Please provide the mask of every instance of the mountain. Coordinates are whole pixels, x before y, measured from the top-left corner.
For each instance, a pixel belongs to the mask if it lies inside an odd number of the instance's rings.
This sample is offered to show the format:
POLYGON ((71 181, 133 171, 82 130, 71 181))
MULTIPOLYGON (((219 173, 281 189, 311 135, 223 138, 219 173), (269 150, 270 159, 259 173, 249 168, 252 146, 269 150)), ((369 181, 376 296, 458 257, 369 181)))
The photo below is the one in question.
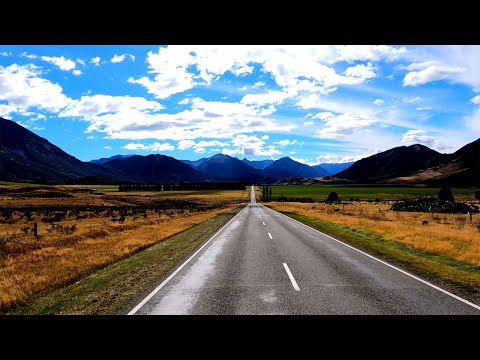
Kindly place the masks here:
POLYGON ((45 139, 37 135, 13 121, 5 119, 0 117, 0 180, 15 181, 33 181, 37 182, 70 180, 83 178, 89 176, 110 176, 108 173, 90 163, 83 162, 65 152, 45 139))
POLYGON ((295 161, 288 157, 284 157, 280 159, 275 161, 264 169, 262 171, 262 175, 272 177, 278 180, 289 177, 295 177, 312 178, 317 177, 323 175, 319 175, 323 171, 326 175, 326 171, 320 168, 315 169, 305 164, 295 161))
POLYGON ((92 163, 102 164, 108 161, 116 159, 129 158, 127 157, 135 156, 131 154, 127 155, 115 155, 108 158, 102 158, 89 161, 92 163))
POLYGON ((354 162, 348 162, 344 163, 323 163, 318 165, 312 166, 314 168, 318 166, 319 166, 325 170, 331 175, 334 175, 341 171, 342 171, 350 167, 354 162))
POLYGON ((201 173, 190 166, 172 157, 158 154, 153 154, 146 156, 136 155, 124 158, 117 158, 103 163, 103 166, 118 177, 127 180, 137 182, 157 182, 164 183, 187 182, 202 182, 212 180, 212 177, 201 173))
POLYGON ((414 173, 409 176, 396 178, 391 180, 393 182, 424 183, 433 186, 441 186, 446 184, 450 186, 465 187, 480 187, 480 139, 477 140, 464 146, 452 154, 441 154, 433 159, 430 165, 427 169, 423 169, 414 173))
POLYGON ((196 168, 203 163, 209 159, 210 158, 200 158, 202 159, 194 160, 195 161, 187 160, 178 160, 193 167, 194 168, 196 168))
POLYGON ((245 158, 244 158, 240 160, 256 169, 263 169, 268 166, 274 162, 275 161, 270 159, 264 160, 249 160, 245 158))
POLYGON ((198 166, 197 170, 221 180, 249 181, 260 180, 262 177, 258 170, 234 157, 219 153, 213 156, 198 166))
POLYGON ((335 174, 336 177, 353 181, 359 183, 368 183, 385 182, 396 177, 405 176, 420 170, 428 168, 441 154, 423 145, 416 144, 409 146, 402 146, 393 148, 388 150, 362 159, 356 162, 347 169, 335 174))

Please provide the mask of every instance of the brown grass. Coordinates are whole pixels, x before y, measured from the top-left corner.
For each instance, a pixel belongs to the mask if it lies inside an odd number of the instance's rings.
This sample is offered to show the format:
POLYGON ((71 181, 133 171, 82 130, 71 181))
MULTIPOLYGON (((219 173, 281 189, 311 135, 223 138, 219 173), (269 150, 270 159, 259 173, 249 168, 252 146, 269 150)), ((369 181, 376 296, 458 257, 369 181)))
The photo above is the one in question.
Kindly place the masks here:
POLYGON ((459 261, 477 266, 480 266, 480 233, 476 226, 479 222, 479 214, 474 214, 471 223, 468 215, 458 214, 438 214, 424 213, 398 212, 387 211, 390 207, 391 203, 380 203, 358 202, 359 203, 329 204, 316 203, 312 204, 296 203, 272 203, 268 205, 279 211, 295 212, 302 215, 323 220, 339 225, 343 225, 355 228, 365 229, 382 236, 386 239, 407 245, 429 253, 445 256, 459 261), (428 225, 422 225, 422 220, 428 220, 428 225))
POLYGON ((9 208, 16 211, 9 216, 0 216, 0 308, 6 308, 13 304, 23 302, 31 295, 39 291, 68 284, 93 270, 118 260, 141 249, 170 237, 233 208, 250 197, 248 190, 203 194, 190 193, 185 195, 171 192, 167 195, 154 193, 120 193, 96 194, 72 191, 72 188, 36 189, 27 191, 0 192, 0 200, 4 210, 9 208), (186 208, 175 208, 175 202, 171 203, 173 207, 159 210, 155 207, 167 198, 180 200, 191 199, 197 200, 186 208), (121 217, 119 206, 132 206, 139 209, 137 213, 126 216, 122 223, 111 221, 121 217), (68 211, 56 211, 64 218, 52 224, 43 222, 42 219, 51 218, 56 214, 49 207, 67 206, 68 211), (43 207, 45 214, 34 210, 28 220, 24 206, 43 207), (39 239, 34 238, 31 230, 34 221, 38 223, 39 239), (35 192, 47 193, 46 197, 35 197, 35 192), (108 209, 117 206, 115 210, 108 209))

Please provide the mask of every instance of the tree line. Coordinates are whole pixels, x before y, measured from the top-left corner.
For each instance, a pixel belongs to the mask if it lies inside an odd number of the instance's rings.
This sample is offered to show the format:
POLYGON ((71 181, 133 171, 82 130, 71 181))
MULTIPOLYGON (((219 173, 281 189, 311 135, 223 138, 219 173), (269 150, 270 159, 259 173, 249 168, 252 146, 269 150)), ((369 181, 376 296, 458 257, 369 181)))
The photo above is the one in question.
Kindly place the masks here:
POLYGON ((170 191, 193 190, 245 190, 245 186, 250 184, 246 182, 205 182, 203 183, 183 183, 177 184, 169 183, 159 184, 161 183, 151 184, 147 184, 133 183, 123 184, 119 185, 119 191, 170 191))

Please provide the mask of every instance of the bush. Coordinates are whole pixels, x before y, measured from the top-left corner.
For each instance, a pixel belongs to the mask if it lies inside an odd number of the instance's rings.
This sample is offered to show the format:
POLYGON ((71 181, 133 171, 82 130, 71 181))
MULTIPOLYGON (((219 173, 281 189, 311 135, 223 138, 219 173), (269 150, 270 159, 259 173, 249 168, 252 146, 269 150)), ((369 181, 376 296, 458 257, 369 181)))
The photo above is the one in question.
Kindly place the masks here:
POLYGON ((441 201, 449 201, 454 202, 454 198, 451 190, 449 186, 443 186, 438 193, 438 199, 441 201))
POLYGON ((330 193, 327 198, 326 201, 327 202, 340 202, 340 199, 337 193, 335 192, 330 192, 330 193))
POLYGON ((480 190, 476 191, 474 195, 475 199, 480 200, 480 190))

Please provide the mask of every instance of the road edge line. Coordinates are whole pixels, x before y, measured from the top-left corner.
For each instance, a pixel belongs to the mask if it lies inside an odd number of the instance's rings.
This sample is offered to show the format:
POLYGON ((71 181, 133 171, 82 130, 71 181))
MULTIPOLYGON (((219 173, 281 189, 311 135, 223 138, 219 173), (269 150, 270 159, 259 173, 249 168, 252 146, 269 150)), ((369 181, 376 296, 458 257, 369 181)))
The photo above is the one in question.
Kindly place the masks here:
POLYGON ((159 291, 180 271, 205 247, 227 226, 243 211, 249 206, 247 205, 241 210, 231 219, 219 230, 204 244, 192 255, 181 265, 168 277, 138 304, 131 310, 126 315, 133 315, 141 308, 159 291))
POLYGON ((402 273, 437 290, 466 304, 480 311, 480 306, 475 304, 452 293, 439 287, 408 272, 388 263, 369 254, 362 251, 331 236, 309 226, 301 222, 273 209, 269 208, 269 209, 278 213, 285 217, 302 225, 323 235, 348 247, 360 253, 381 263, 402 273))

